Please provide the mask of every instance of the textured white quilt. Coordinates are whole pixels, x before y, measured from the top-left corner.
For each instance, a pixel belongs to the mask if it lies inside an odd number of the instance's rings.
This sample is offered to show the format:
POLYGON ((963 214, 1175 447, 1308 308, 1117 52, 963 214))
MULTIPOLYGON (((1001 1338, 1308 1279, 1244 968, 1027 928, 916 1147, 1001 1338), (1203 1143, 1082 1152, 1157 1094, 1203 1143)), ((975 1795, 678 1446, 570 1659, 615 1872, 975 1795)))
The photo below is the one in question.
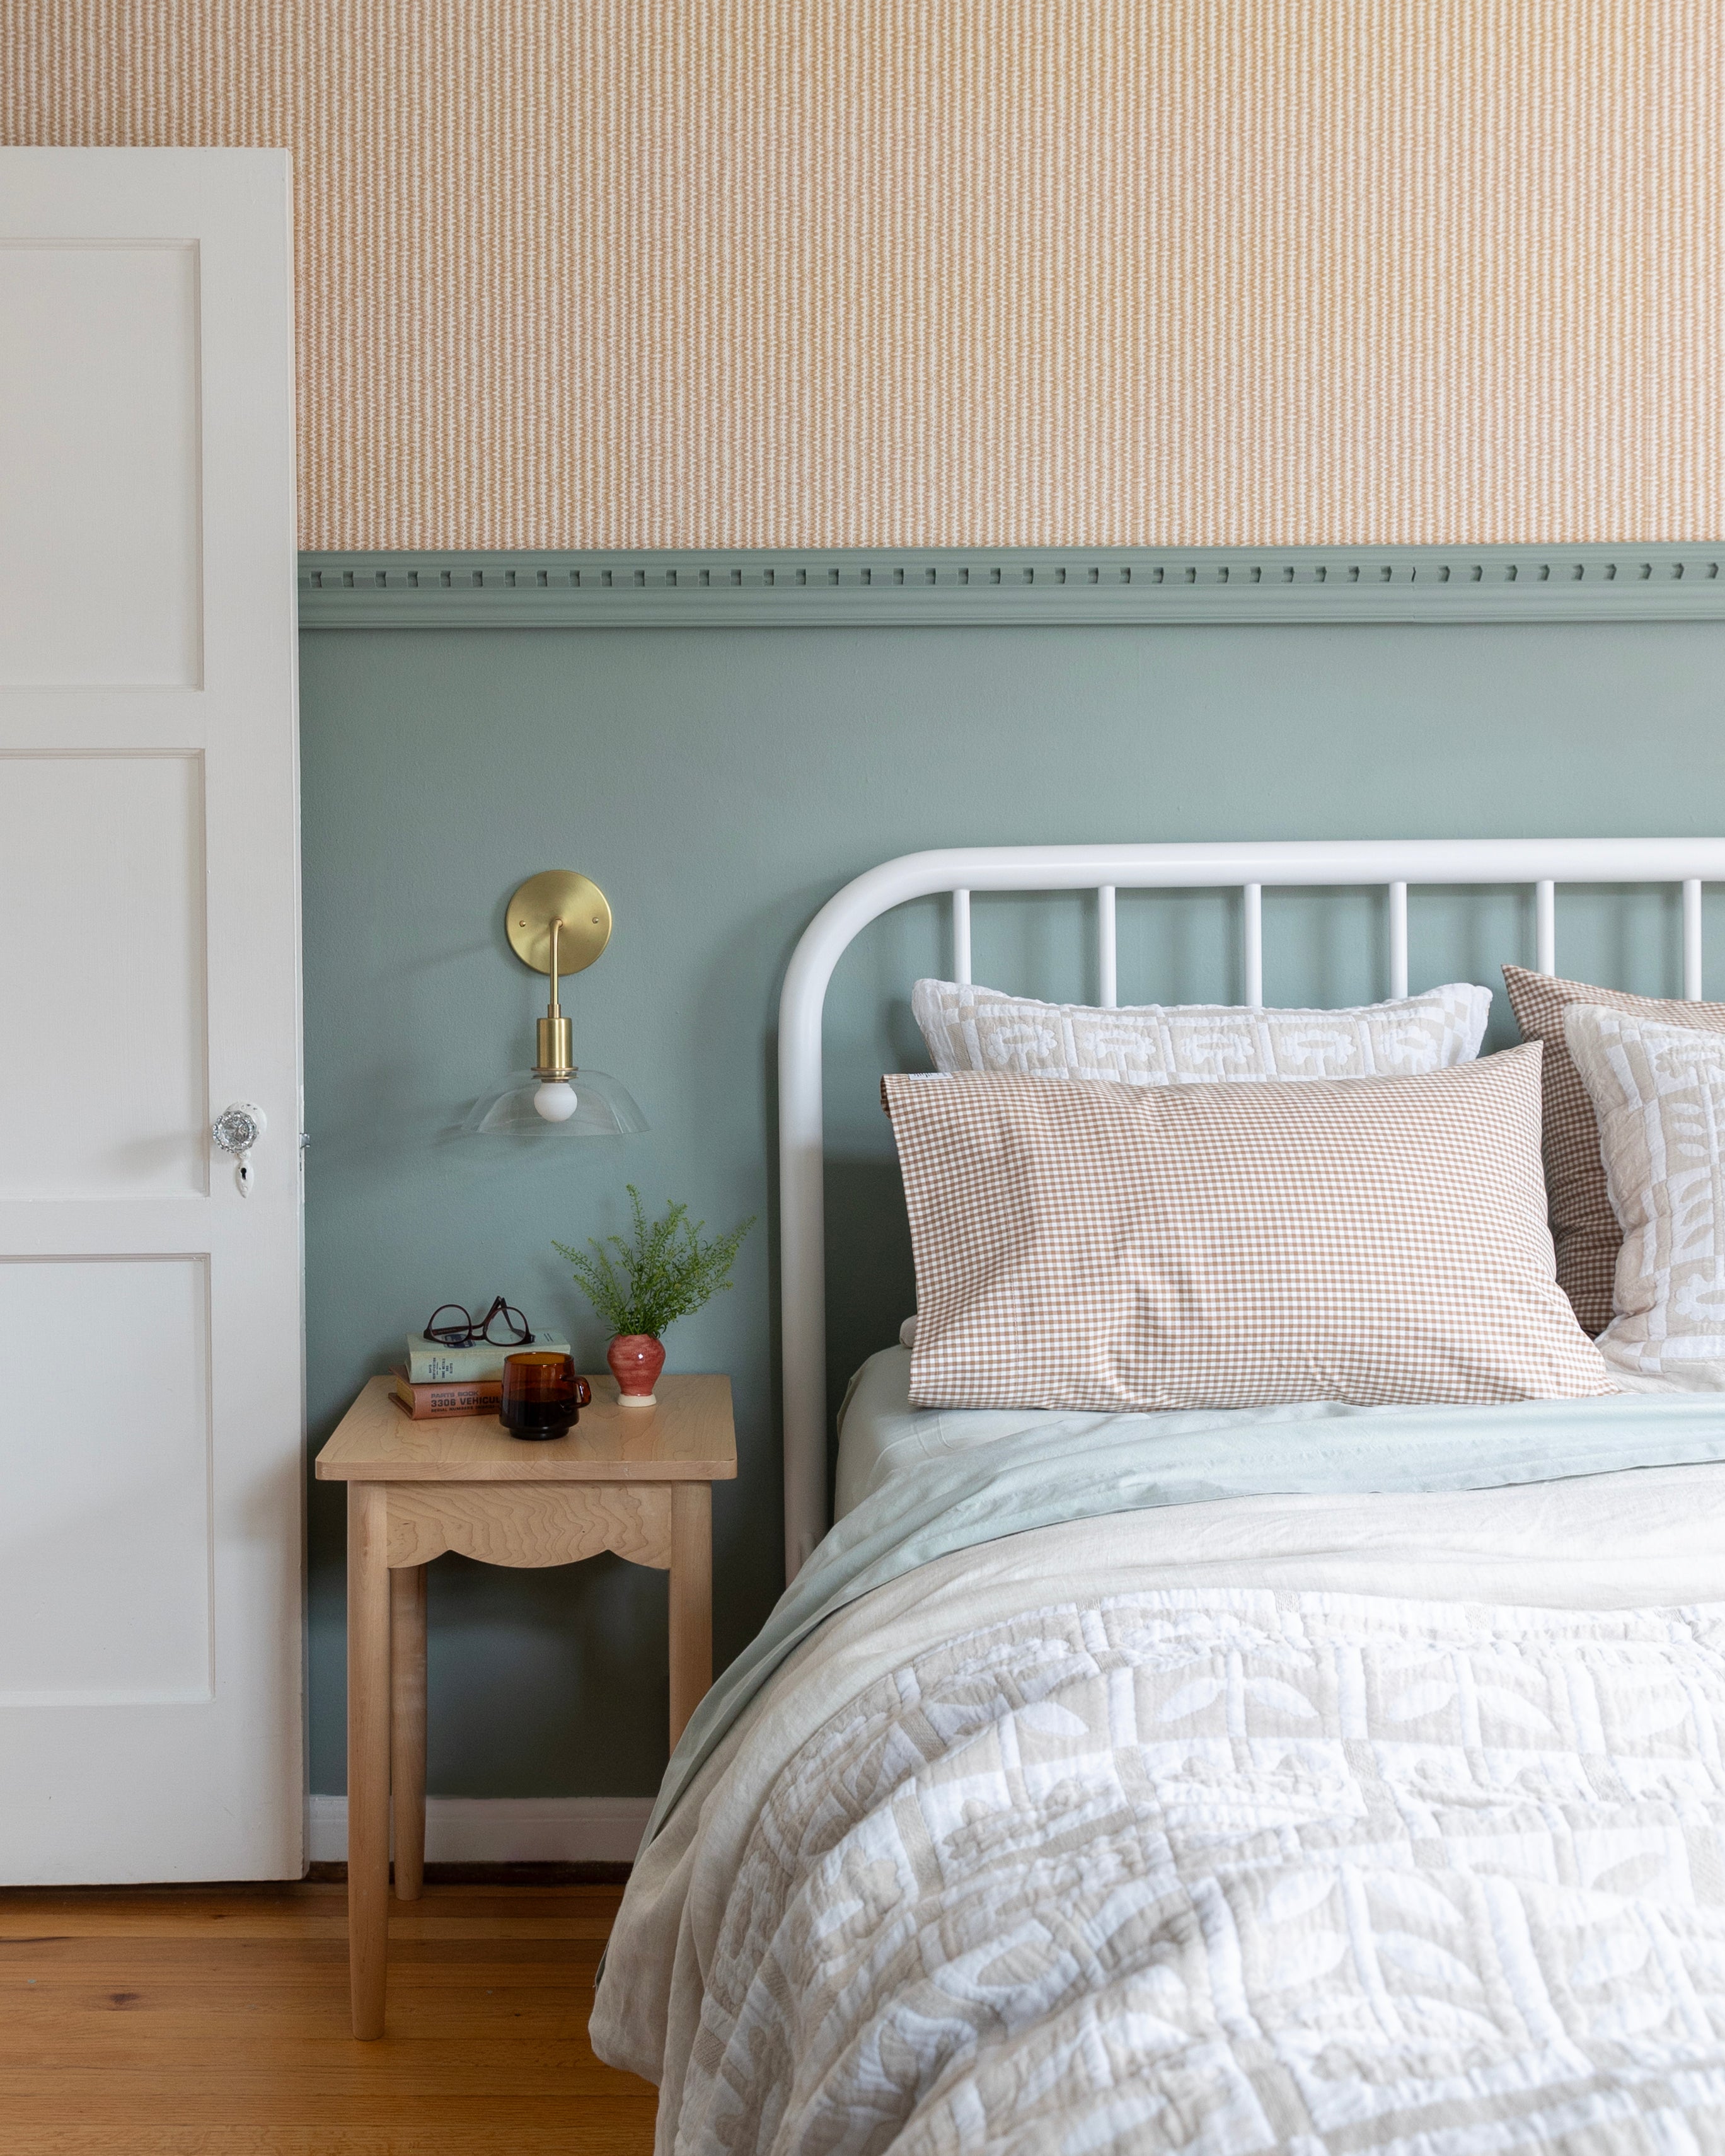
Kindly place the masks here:
POLYGON ((1725 1610, 1617 1615, 1507 1612, 1312 1594, 1173 1590, 1029 1613, 924 1653, 871 1686, 788 1762, 751 1837, 711 1967, 680 2103, 679 2147, 731 2149, 1263 2151, 1708 2150, 1725 2147, 1725 1804, 1719 1740, 1725 1694, 1725 1610))
POLYGON ((1010 1537, 880 1589, 811 1640, 730 1737, 635 1871, 593 2021, 599 2054, 661 2081, 660 2151, 1040 2150, 1483 2156, 1537 2148, 1577 2156, 1725 2150, 1725 1589, 1718 1470, 1678 1470, 1490 1496, 1490 1559, 1448 1546, 1485 1502, 1477 1496, 1397 1503, 1365 1552, 1348 1506, 1281 1507, 1276 1537, 1242 1505, 1189 1507, 1183 1522, 1111 1519, 1010 1537), (1386 1594, 1398 1578, 1427 1596, 1469 1590, 1588 1604, 1710 1595, 1689 1610, 1532 1608, 1386 1594), (1254 1543, 1253 1574, 1364 1581, 1374 1592, 1209 1584, 1204 1575, 1237 1541, 1254 1543), (1142 1587, 1161 1537, 1184 1528, 1188 1585, 1142 1587))

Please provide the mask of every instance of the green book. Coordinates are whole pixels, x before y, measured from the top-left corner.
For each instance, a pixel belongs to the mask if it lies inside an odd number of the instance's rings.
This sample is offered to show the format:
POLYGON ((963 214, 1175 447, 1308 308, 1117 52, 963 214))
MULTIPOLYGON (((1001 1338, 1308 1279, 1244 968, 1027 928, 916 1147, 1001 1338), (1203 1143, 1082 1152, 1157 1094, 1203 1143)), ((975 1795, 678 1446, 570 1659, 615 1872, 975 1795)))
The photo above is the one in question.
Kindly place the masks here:
POLYGON ((430 1340, 422 1334, 407 1337, 407 1375, 413 1384, 446 1382, 465 1382, 501 1377, 506 1356, 530 1350, 570 1354, 568 1341, 549 1332, 537 1332, 527 1342, 495 1345, 486 1342, 457 1348, 430 1340))

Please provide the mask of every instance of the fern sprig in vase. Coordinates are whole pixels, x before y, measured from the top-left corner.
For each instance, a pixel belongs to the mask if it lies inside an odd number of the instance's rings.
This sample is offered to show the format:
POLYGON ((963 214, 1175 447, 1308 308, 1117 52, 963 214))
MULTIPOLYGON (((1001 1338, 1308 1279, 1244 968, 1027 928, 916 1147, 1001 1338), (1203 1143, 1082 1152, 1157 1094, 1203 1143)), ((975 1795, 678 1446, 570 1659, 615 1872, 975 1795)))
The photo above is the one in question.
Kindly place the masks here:
POLYGON ((654 1386, 665 1359, 661 1336, 672 1322, 702 1307, 714 1295, 734 1285, 729 1276, 742 1241, 753 1224, 753 1215, 726 1234, 702 1241, 703 1222, 690 1223, 685 1204, 672 1202, 661 1219, 649 1222, 636 1186, 628 1185, 634 1221, 631 1237, 589 1238, 586 1250, 554 1242, 599 1317, 613 1329, 607 1357, 625 1404, 654 1405, 654 1386))

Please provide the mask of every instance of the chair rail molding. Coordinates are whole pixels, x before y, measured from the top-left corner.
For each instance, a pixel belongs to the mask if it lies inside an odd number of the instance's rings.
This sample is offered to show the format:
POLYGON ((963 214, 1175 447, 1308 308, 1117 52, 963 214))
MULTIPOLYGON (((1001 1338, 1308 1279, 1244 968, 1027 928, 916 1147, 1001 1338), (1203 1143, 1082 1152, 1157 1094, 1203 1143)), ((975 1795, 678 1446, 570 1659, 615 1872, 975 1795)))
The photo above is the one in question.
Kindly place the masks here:
POLYGON ((1725 619, 1725 543, 1717 545, 1210 549, 959 549, 516 552, 304 553, 299 561, 300 620, 302 629, 438 627, 1004 625, 1402 623, 1725 619))

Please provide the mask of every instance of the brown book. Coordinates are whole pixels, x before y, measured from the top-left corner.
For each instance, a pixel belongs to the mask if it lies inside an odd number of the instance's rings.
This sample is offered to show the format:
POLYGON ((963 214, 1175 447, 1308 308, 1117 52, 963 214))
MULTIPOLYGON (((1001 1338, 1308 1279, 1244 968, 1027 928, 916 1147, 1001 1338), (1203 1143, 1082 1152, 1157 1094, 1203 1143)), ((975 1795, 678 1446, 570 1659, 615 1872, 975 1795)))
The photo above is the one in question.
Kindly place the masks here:
POLYGON ((495 1415, 501 1405, 501 1378, 439 1382, 414 1384, 408 1379, 404 1366, 397 1366, 393 1372, 392 1397, 413 1419, 495 1415))

